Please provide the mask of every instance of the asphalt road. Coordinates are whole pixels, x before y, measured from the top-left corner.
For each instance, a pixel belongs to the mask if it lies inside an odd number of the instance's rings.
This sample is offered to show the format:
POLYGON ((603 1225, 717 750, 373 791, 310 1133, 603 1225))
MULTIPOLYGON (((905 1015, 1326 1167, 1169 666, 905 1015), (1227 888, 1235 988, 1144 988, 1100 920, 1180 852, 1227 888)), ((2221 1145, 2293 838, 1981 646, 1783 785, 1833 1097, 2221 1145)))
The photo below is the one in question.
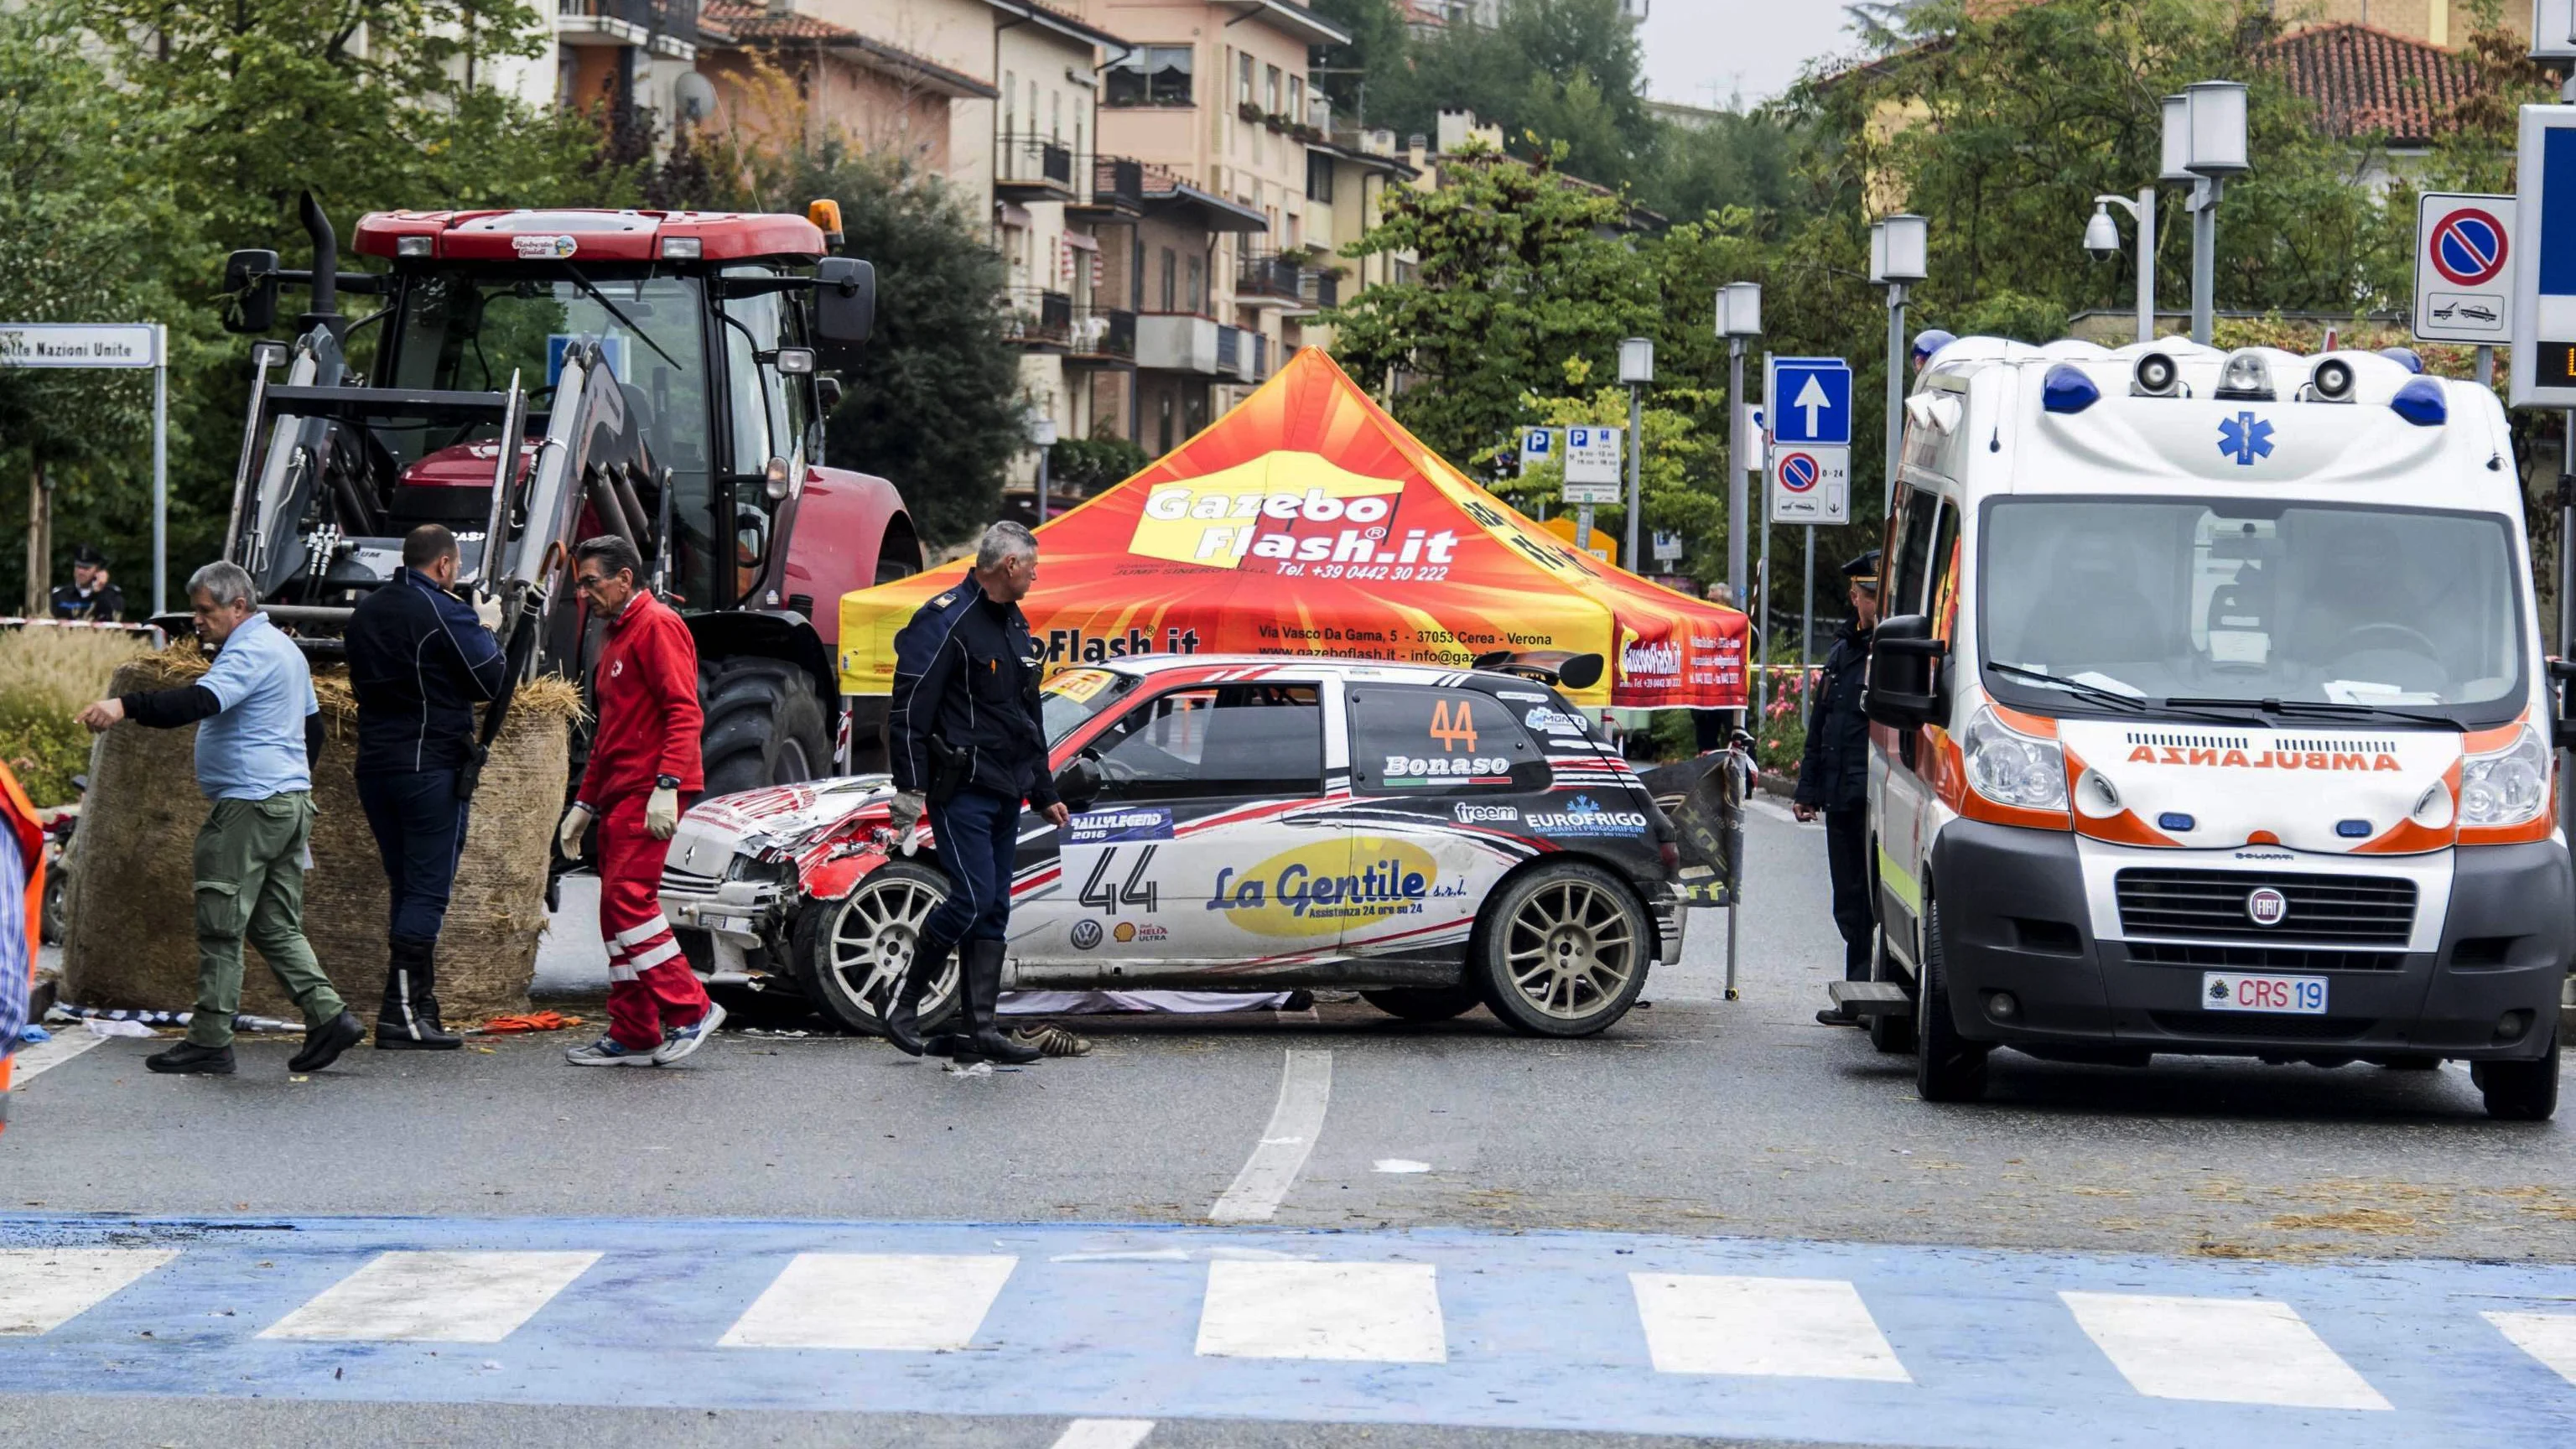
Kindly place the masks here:
MULTIPOLYGON (((147 1043, 113 1040, 43 1071, 19 1100, 0 1157, 0 1208, 46 1223, 74 1213, 299 1221, 335 1215, 1095 1225, 1204 1225, 1258 1154, 1295 1159, 1259 1226, 1397 1243, 1409 1232, 1633 1234, 2122 1257, 2176 1273, 2426 1258, 2576 1264, 2576 1124, 2489 1123, 2463 1067, 2428 1073, 2163 1060, 2147 1071, 2050 1065, 2000 1053, 1986 1104, 1934 1107, 1913 1094, 1910 1059, 1877 1056, 1861 1033, 1811 1022, 1840 956, 1825 910, 1821 833, 1766 808, 1749 826, 1752 892, 1740 940, 1740 1001, 1724 1001, 1724 916, 1700 913, 1683 964, 1656 974, 1644 1008, 1602 1039, 1558 1044, 1514 1038, 1481 1012, 1432 1027, 1395 1022, 1354 1001, 1295 1015, 1085 1020, 1093 1054, 983 1078, 955 1079, 866 1039, 728 1034, 679 1070, 580 1072, 560 1062, 563 1039, 508 1039, 440 1058, 358 1052, 308 1081, 287 1078, 284 1041, 245 1045, 238 1078, 166 1080, 140 1070, 147 1043)), ((1049 1444, 1064 1421, 824 1416, 749 1405, 701 1415, 629 1409, 598 1419, 547 1402, 348 1404, 227 1401, 193 1419, 191 1402, 73 1392, 0 1403, 0 1442, 314 1442, 366 1434, 387 1441, 1049 1444)), ((1218 1433, 1184 1409, 1150 1444, 1341 1444, 1359 1434, 1252 1407, 1218 1433)), ((1912 1442, 1903 1414, 1870 1428, 1789 1416, 1690 1421, 1703 1434, 1750 1426, 1744 1437, 1912 1442)), ((1463 1413, 1394 1433, 1405 1444, 1556 1443, 1531 1428, 1463 1413)), ((548 951, 545 979, 596 1021, 576 933, 548 951)), ((2011 1444, 2019 1430, 1933 1417, 1921 1442, 2011 1444)), ((1403 1419, 1364 1398, 1342 1422, 1403 1419)), ((2556 1384, 2576 1424, 2576 1386, 2556 1384)))

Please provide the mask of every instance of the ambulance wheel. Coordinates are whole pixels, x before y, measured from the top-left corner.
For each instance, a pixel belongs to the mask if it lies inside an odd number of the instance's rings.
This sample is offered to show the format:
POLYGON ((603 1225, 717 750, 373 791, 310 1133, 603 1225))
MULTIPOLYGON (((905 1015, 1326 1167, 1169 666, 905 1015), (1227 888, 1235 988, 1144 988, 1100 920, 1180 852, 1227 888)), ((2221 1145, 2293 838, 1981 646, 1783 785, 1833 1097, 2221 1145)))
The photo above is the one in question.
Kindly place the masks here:
MULTIPOLYGON (((1867 1018, 1868 1037, 1874 1049, 1882 1054, 1901 1055, 1914 1051, 1916 1044, 1916 1023, 1911 1012, 1884 1012, 1867 1018)), ((1882 928, 1873 934, 1872 981, 1889 982, 1895 979, 1882 928)))
POLYGON ((1634 894, 1598 866, 1570 863, 1547 864, 1511 880, 1492 898, 1470 941, 1470 961, 1483 999, 1496 1016, 1521 1034, 1551 1037, 1585 1037, 1609 1027, 1631 1008, 1647 978, 1649 925, 1634 894))
MULTIPOLYGON (((932 868, 907 861, 891 861, 864 877, 845 900, 808 902, 798 913, 791 932, 793 964, 799 984, 818 1006, 847 1029, 861 1034, 883 1035, 883 1018, 913 961, 922 923, 950 892, 947 877, 932 868)), ((960 974, 953 954, 930 984, 917 1012, 925 1032, 947 1019, 957 1004, 960 974)))
POLYGON ((2536 1061, 2483 1061, 2472 1065, 2473 1082, 2482 1090, 2485 1109, 2490 1118, 2503 1121, 2544 1121, 2553 1118, 2557 1104, 2561 1057, 2560 1040, 2554 1036, 2548 1052, 2536 1061))
POLYGON ((1951 1008, 1938 898, 1929 903, 1916 1003, 1917 1087, 1922 1100, 1933 1102, 1968 1102, 1981 1098, 1987 1085, 1989 1047, 1960 1037, 1951 1008))
POLYGON ((737 656, 700 661, 700 692, 703 715, 702 755, 706 794, 721 795, 814 779, 830 773, 831 760, 825 712, 810 675, 793 662, 763 657, 737 656))
POLYGON ((1363 991, 1361 997, 1380 1010, 1407 1021, 1430 1022, 1450 1019, 1463 1014, 1480 1004, 1482 997, 1473 985, 1464 984, 1450 987, 1397 988, 1363 991))

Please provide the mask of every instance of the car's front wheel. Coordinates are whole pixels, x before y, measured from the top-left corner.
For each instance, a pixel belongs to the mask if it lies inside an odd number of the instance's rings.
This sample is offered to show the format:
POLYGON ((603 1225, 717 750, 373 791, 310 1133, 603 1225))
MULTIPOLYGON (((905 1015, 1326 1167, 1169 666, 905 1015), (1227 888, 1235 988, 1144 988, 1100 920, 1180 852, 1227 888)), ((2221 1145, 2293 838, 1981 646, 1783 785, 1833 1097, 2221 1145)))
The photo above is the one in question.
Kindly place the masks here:
POLYGON ((1989 1046, 1964 1039, 1957 1030, 1950 994, 1938 899, 1928 905, 1917 997, 1916 1037, 1918 1093, 1924 1101, 1963 1102, 1981 1099, 1987 1086, 1989 1046))
MULTIPOLYGON (((843 900, 810 902, 797 913, 791 943, 798 982, 817 1004, 852 1032, 882 1035, 884 1011, 890 1008, 919 948, 922 924, 948 894, 948 879, 933 868, 905 861, 891 861, 869 874, 843 900)), ((934 977, 916 1010, 925 1030, 944 1020, 956 1006, 959 976, 953 955, 934 977)))
POLYGON ((1583 1037, 1604 1030, 1628 1011, 1643 988, 1651 955, 1650 924, 1634 893, 1606 871, 1594 866, 1568 862, 1545 865, 1515 879, 1490 900, 1471 947, 1476 984, 1493 1014, 1524 1035, 1583 1037))
POLYGON ((2472 1078, 2482 1092, 2485 1109, 2492 1119, 2507 1121, 2544 1121, 2553 1117, 2557 1105, 2561 1058, 2561 1042, 2554 1038, 2546 1055, 2534 1061, 2497 1061, 2473 1063, 2472 1078))

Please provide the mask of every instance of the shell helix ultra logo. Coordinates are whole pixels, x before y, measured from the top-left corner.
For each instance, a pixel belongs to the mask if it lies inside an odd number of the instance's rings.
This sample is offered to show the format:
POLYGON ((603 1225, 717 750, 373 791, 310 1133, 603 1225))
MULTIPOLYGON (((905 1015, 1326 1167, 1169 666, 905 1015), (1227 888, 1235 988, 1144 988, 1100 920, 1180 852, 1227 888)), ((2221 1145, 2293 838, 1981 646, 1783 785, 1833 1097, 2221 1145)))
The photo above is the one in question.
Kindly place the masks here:
POLYGON ((1349 564, 1447 564, 1457 543, 1453 534, 1390 536, 1390 523, 1403 492, 1403 481, 1357 475, 1313 453, 1280 452, 1200 478, 1165 482, 1150 488, 1129 549, 1138 555, 1217 568, 1238 568, 1245 558, 1349 564))
POLYGON ((1345 849, 1338 844, 1318 843, 1283 852, 1242 871, 1221 867, 1207 909, 1223 912, 1232 923, 1256 935, 1290 937, 1330 935, 1349 927, 1422 912, 1438 883, 1438 863, 1425 849, 1406 841, 1362 836, 1345 849))

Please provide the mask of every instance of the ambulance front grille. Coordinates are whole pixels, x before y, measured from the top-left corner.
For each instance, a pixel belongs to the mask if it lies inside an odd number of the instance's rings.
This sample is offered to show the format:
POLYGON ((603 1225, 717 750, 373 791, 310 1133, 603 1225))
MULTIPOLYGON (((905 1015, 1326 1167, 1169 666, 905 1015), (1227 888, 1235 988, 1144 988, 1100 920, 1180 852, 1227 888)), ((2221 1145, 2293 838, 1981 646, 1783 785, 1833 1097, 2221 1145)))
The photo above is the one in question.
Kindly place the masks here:
POLYGON ((2402 878, 2219 870, 2132 868, 2115 873, 2115 889, 2124 935, 2292 943, 2323 942, 2404 947, 2411 937, 2417 901, 2416 883, 2402 878), (2258 925, 2249 911, 2249 896, 2265 887, 2282 893, 2287 910, 2273 926, 2258 925))

